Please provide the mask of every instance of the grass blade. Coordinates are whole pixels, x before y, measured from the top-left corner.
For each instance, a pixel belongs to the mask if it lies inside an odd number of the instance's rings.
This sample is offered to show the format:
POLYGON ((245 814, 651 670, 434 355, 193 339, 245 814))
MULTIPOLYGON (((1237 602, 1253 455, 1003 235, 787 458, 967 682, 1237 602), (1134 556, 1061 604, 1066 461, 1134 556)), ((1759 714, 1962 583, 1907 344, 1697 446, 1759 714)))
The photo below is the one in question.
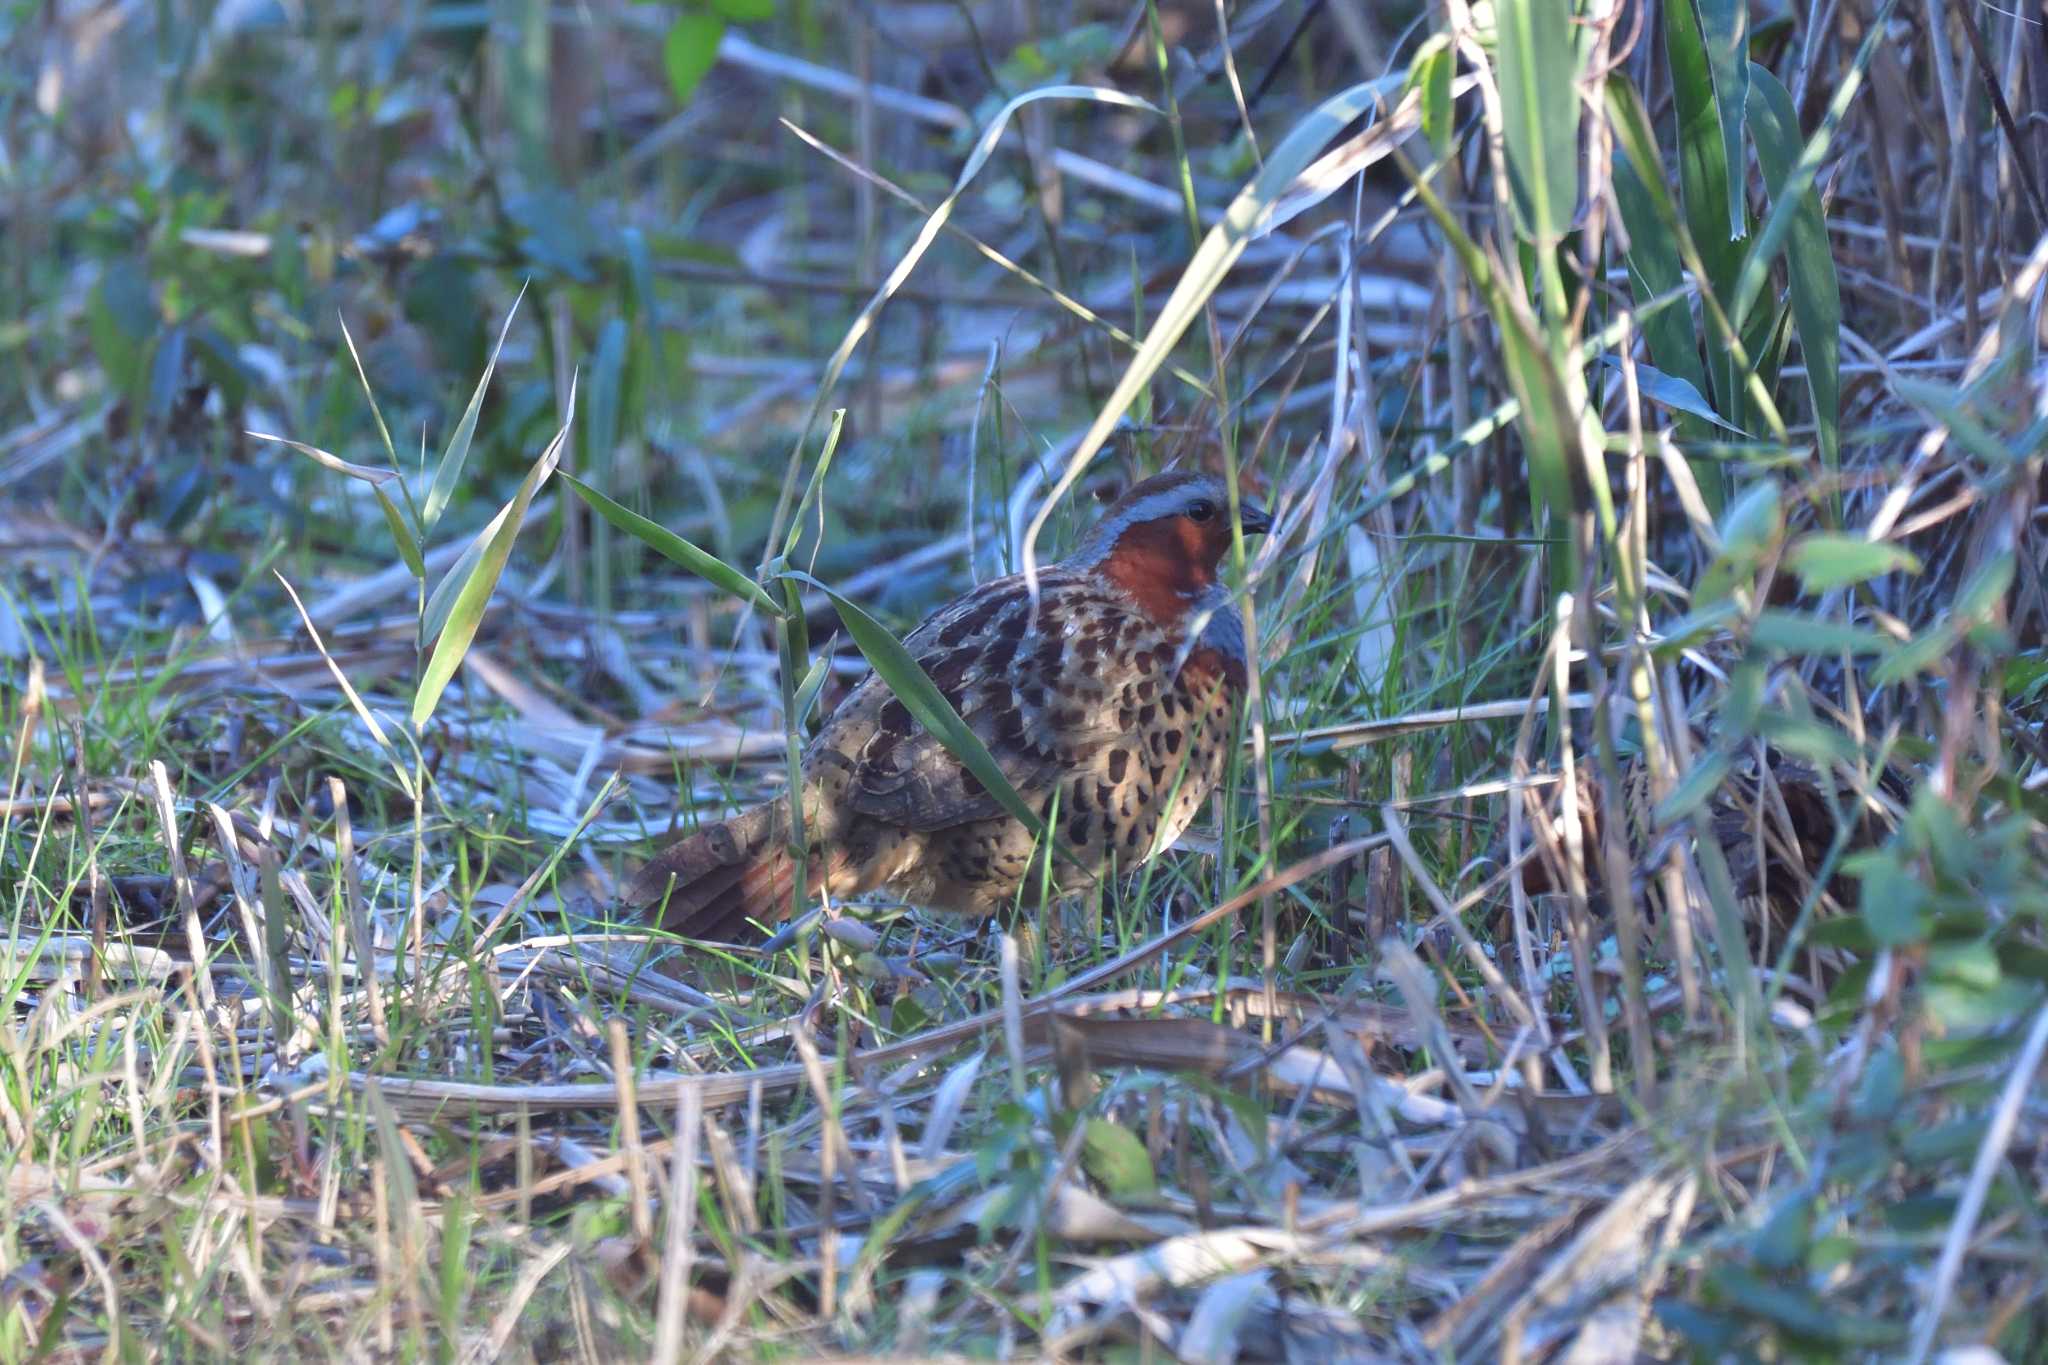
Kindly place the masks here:
POLYGON ((1742 265, 1733 296, 1736 317, 1740 318, 1761 291, 1770 262, 1788 234, 1806 193, 1810 190, 1834 136, 1860 87, 1882 36, 1888 32, 1889 18, 1897 0, 1884 0, 1877 7, 1854 58, 1841 77, 1820 125, 1805 143, 1798 158, 1783 181, 1778 194, 1742 265))
POLYGON ((507 503, 482 529, 445 573, 429 595, 420 623, 418 643, 422 649, 441 634, 460 589, 468 581, 489 545, 493 542, 513 508, 507 503))
MULTIPOLYGON (((305 454, 323 466, 370 485, 386 520, 397 552, 416 579, 424 579, 425 567, 418 541, 401 512, 385 491, 386 483, 397 481, 404 492, 402 477, 393 469, 383 469, 351 463, 322 449, 290 439, 250 430, 247 435, 258 440, 282 444, 305 454)), ((381 431, 382 419, 380 414, 377 419, 381 431)))
POLYGON ((822 495, 823 482, 830 467, 843 431, 845 412, 843 408, 835 411, 820 454, 804 493, 797 505, 781 552, 785 558, 794 553, 801 534, 802 522, 807 512, 822 495))
MULTIPOLYGON (((1699 0, 1699 23, 1714 93, 1723 150, 1723 166, 1735 170, 1731 179, 1739 182, 1744 161, 1744 123, 1748 100, 1748 72, 1747 52, 1748 0, 1699 0)), ((1729 240, 1738 240, 1747 233, 1746 213, 1739 198, 1731 194, 1727 202, 1729 240)))
POLYGON ((665 528, 618 503, 566 471, 559 477, 612 526, 635 537, 673 562, 703 578, 730 595, 748 602, 773 616, 781 615, 781 607, 751 578, 738 569, 665 528))
POLYGON ((350 706, 373 740, 390 762, 397 784, 410 800, 417 798, 399 754, 375 716, 367 707, 345 674, 329 652, 296 591, 282 573, 272 570, 277 580, 290 598, 313 644, 350 706))
MULTIPOLYGON (((1666 45, 1679 128, 1677 145, 1683 218, 1706 276, 1696 284, 1722 300, 1730 299, 1744 256, 1737 240, 1745 233, 1729 229, 1745 212, 1740 198, 1732 194, 1729 159, 1705 41, 1691 0, 1675 0, 1664 7, 1666 45)), ((1709 348, 1710 397, 1718 411, 1743 428, 1754 425, 1743 406, 1744 377, 1738 373, 1733 353, 1724 348, 1709 348)), ((1745 315, 1741 309, 1729 311, 1732 326, 1740 332, 1745 315)), ((1647 175, 1647 164, 1637 167, 1647 175)))
POLYGON ((478 554, 465 573, 460 562, 442 585, 458 581, 455 574, 464 573, 447 607, 445 625, 436 639, 416 691, 411 717, 415 727, 424 725, 462 660, 476 632, 509 556, 531 499, 555 470, 574 420, 575 389, 572 378, 569 407, 562 426, 522 482, 516 494, 472 547, 478 554))
MULTIPOLYGON (((1839 460, 1840 342, 1842 311, 1837 272, 1818 195, 1809 182, 1793 211, 1786 244, 1790 305, 1807 367, 1809 392, 1815 416, 1817 442, 1824 467, 1833 471, 1839 460)), ((1750 127, 1774 207, 1788 191, 1800 146, 1797 117, 1789 94, 1772 73, 1759 66, 1752 69, 1750 89, 1750 127)), ((1760 235, 1752 254, 1766 245, 1760 235)))
POLYGON ((1054 99, 1082 100, 1158 114, 1159 110, 1147 100, 1111 89, 1076 85, 1052 85, 1024 92, 1005 103, 981 133, 948 194, 925 220, 908 248, 854 320, 827 365, 799 435, 778 500, 768 540, 769 550, 780 540, 785 518, 790 513, 800 455, 856 347, 872 330, 883 306, 903 286, 945 227, 961 195, 991 157, 1016 113, 1031 104, 1054 99))
POLYGON ((422 511, 423 531, 430 531, 444 510, 458 482, 471 449, 482 403, 525 289, 524 284, 508 312, 483 373, 462 416, 443 450, 422 511))
POLYGON ((380 438, 394 469, 398 466, 394 445, 384 418, 351 333, 344 318, 339 318, 343 337, 361 387, 370 407, 380 438))
MULTIPOLYGON (((1036 542, 1063 496, 1072 488, 1143 388, 1159 370, 1250 241, 1266 230, 1280 201, 1296 189, 1296 180, 1341 131, 1384 96, 1399 90, 1406 79, 1405 72, 1380 80, 1358 84, 1323 101, 1270 153, 1261 171, 1231 202, 1220 221, 1204 237, 1151 328, 1027 528, 1020 560, 1027 575, 1036 574, 1036 542)), ((1421 91, 1412 88, 1369 134, 1379 134, 1376 150, 1346 162, 1354 171, 1388 151, 1421 122, 1421 91)), ((1319 188, 1333 194, 1344 180, 1335 179, 1319 188)))
POLYGON ((306 455, 325 467, 353 479, 379 486, 399 477, 395 469, 386 469, 352 463, 318 447, 276 435, 251 430, 244 433, 253 439, 284 445, 306 455))
POLYGON ((1500 0, 1497 5, 1498 73, 1504 141, 1512 201, 1522 230, 1541 250, 1553 248, 1569 224, 1577 198, 1579 113, 1578 58, 1570 0, 1500 0))
MULTIPOLYGON (((1669 201, 1664 168, 1635 88, 1624 74, 1617 72, 1608 81, 1609 117, 1616 132, 1612 182, 1628 241, 1627 263, 1640 326, 1652 361, 1668 377, 1689 386, 1712 412, 1709 380, 1689 310, 1665 309, 1651 316, 1642 307, 1647 301, 1684 288, 1683 252, 1671 226, 1678 221, 1669 201)), ((1694 475, 1708 498, 1710 511, 1718 511, 1721 501, 1721 470, 1704 462, 1694 463, 1694 475)), ((1681 444, 1708 434, 1688 415, 1677 424, 1681 444)), ((1710 420, 1719 424, 1724 420, 1715 412, 1710 420)))
POLYGON ((417 538, 412 534, 397 506, 392 501, 381 485, 374 485, 373 490, 384 516, 396 550, 415 580, 425 580, 426 568, 417 538))
MULTIPOLYGON (((1444 235, 1501 331, 1502 352, 1529 468, 1533 522, 1540 528, 1546 508, 1553 510, 1561 520, 1597 498, 1604 525, 1611 523, 1611 495, 1605 484, 1587 479, 1589 453, 1583 446, 1586 425, 1582 404, 1574 400, 1572 383, 1565 367, 1583 367, 1583 351, 1570 347, 1562 364, 1555 358, 1523 293, 1505 284, 1493 261, 1467 233, 1424 177, 1403 162, 1419 199, 1444 235)), ((1552 585, 1562 587, 1577 581, 1579 547, 1575 537, 1566 536, 1566 554, 1553 562, 1552 585)))

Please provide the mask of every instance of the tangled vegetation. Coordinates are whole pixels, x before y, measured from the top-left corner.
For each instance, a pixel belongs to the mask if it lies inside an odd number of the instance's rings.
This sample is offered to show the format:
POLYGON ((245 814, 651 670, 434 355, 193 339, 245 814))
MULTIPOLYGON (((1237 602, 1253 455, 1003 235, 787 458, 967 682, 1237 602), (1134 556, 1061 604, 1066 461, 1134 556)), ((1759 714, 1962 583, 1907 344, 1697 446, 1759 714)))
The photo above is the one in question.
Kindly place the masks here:
POLYGON ((1966 4, 1275 0, 319 4, 55 1, 4 6, 0 120, 0 762, 0 1359, 1048 1357, 1225 1360, 2048 1360, 2048 932, 2048 367, 2048 44, 2036 14, 1966 4), (1055 555, 1105 492, 1172 461, 1226 474, 1277 522, 1230 567, 1257 644, 1240 757, 1205 819, 1142 875, 1059 911, 970 926, 890 904, 837 906, 771 949, 676 942, 621 909, 618 886, 672 832, 778 789, 809 729, 868 668, 915 689, 900 635, 966 584, 1055 555))

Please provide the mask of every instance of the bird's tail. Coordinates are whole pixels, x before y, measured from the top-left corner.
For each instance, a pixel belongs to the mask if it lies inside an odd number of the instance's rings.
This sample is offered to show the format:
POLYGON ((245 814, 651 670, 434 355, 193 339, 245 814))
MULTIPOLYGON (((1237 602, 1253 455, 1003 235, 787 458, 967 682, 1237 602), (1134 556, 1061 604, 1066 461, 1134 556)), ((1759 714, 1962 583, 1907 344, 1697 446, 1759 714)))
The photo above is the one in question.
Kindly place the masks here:
POLYGON ((661 927, 686 937, 733 942, 759 937, 749 924, 772 925, 789 915, 797 870, 785 836, 787 810, 780 801, 770 801, 719 823, 704 826, 660 851, 635 877, 626 895, 636 905, 657 910, 661 927))

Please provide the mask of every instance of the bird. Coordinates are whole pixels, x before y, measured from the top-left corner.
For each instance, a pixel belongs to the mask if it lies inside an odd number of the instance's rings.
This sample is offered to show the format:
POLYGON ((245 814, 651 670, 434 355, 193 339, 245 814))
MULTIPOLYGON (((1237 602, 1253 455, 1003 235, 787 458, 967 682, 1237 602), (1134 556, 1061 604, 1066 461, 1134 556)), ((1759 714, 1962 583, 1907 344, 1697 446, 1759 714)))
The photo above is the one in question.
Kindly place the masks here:
MULTIPOLYGON (((795 899, 798 875, 787 794, 694 830, 655 855, 628 884, 627 899, 683 938, 744 943, 822 893, 839 902, 880 890, 912 906, 978 921, 1066 896, 1138 866, 1174 843, 1223 776, 1248 675, 1246 628, 1218 571, 1233 542, 1228 485, 1211 474, 1179 469, 1147 478, 1124 491, 1066 557, 1038 571, 990 579, 935 610, 902 642, 1059 846, 1052 852, 870 671, 832 712, 801 756, 804 895, 795 899)), ((1255 503, 1239 500, 1237 524, 1246 535, 1268 532, 1272 520, 1255 503)))

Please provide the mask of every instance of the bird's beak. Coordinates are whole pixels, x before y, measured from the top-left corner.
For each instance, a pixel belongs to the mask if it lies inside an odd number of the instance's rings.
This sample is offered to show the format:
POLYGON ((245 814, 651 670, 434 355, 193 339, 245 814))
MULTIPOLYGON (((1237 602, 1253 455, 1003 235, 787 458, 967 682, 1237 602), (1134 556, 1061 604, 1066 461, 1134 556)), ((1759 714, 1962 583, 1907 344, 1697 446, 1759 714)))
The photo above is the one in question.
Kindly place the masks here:
POLYGON ((1244 535, 1264 534, 1272 529, 1272 521, 1267 512, 1256 504, 1248 500, 1242 500, 1240 504, 1240 526, 1244 535))

